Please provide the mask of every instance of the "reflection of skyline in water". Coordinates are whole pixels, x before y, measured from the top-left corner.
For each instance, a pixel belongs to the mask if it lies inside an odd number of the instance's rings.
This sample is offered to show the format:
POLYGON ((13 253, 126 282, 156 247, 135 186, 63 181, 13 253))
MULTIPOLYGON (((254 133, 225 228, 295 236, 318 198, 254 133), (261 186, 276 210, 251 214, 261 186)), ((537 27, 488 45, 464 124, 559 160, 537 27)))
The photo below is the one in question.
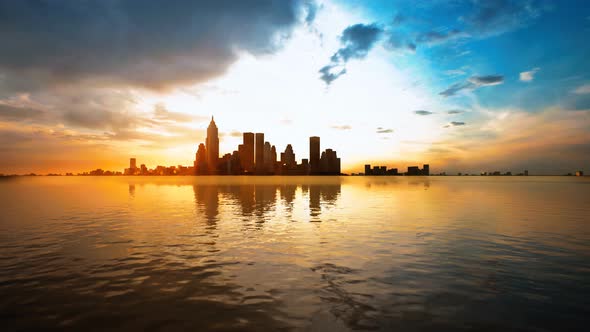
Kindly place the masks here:
MULTIPOLYGON (((219 210, 220 204, 240 207, 238 211, 234 211, 244 218, 251 218, 259 223, 263 223, 273 217, 273 214, 277 212, 277 203, 282 202, 288 215, 292 213, 298 190, 309 203, 309 215, 312 221, 320 221, 322 205, 329 206, 335 205, 341 192, 341 184, 313 184, 309 185, 281 184, 202 185, 193 184, 194 197, 198 212, 205 216, 208 225, 214 227, 219 218, 219 210)), ((130 196, 132 191, 130 186, 130 196)))

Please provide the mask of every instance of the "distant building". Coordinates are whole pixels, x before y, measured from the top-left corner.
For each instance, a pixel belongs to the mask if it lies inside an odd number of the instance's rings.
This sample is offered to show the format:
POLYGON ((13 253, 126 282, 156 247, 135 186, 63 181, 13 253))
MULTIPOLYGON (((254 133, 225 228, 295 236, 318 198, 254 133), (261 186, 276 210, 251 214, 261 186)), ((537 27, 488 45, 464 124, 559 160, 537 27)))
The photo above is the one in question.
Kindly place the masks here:
POLYGON ((424 163, 423 168, 421 172, 421 175, 425 176, 429 176, 430 175, 429 168, 429 164, 425 164, 424 163))
POLYGON ((371 166, 370 164, 365 164, 364 167, 364 171, 365 169, 364 174, 367 175, 372 175, 371 166))
POLYGON ((309 140, 310 148, 309 147, 310 153, 310 157, 309 161, 310 165, 310 174, 315 175, 319 174, 320 170, 320 137, 315 136, 311 136, 309 140))
POLYGON ((528 176, 529 175, 529 171, 528 170, 524 170, 524 176, 528 176))
POLYGON ((209 174, 215 174, 217 170, 217 167, 219 159, 219 144, 218 129, 214 121, 213 116, 209 125, 207 129, 206 146, 207 158, 207 162, 209 169, 209 174))

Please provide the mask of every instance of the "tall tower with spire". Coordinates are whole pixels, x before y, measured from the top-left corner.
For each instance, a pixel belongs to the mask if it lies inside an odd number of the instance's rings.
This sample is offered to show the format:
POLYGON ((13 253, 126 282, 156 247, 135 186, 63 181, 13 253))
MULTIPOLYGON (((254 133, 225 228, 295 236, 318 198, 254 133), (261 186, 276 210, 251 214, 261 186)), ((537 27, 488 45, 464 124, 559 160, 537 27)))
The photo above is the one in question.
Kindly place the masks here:
POLYGON ((212 115, 211 121, 207 129, 206 146, 207 158, 207 162, 209 169, 209 173, 215 173, 217 169, 217 166, 219 158, 219 142, 218 129, 216 125, 212 115))

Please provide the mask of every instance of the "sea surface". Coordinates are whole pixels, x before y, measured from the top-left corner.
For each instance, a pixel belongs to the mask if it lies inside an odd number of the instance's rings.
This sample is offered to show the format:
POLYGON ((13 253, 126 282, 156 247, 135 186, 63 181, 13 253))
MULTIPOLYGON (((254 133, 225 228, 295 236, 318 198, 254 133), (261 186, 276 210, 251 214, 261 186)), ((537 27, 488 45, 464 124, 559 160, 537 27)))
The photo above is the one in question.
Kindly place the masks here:
POLYGON ((396 331, 588 331, 590 316, 590 178, 570 177, 21 177, 0 180, 0 324, 2 331, 41 330, 121 331, 276 331, 336 331, 359 330, 396 331))

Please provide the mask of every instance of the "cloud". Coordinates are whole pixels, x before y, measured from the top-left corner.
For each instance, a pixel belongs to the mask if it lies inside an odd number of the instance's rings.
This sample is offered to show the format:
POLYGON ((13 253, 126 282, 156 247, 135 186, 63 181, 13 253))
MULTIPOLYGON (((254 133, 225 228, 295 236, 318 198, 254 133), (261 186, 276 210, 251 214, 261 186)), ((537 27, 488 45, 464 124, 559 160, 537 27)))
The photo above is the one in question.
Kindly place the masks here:
POLYGON ((388 129, 380 127, 378 127, 376 133, 381 134, 393 133, 395 131, 392 129, 388 129))
POLYGON ((456 109, 455 110, 451 110, 447 111, 447 114, 453 115, 458 114, 464 113, 466 111, 456 109))
POLYGON ((332 126, 331 127, 331 128, 339 130, 349 130, 353 128, 349 125, 334 125, 332 126))
POLYGON ((466 72, 464 70, 460 69, 456 69, 452 70, 448 70, 444 71, 444 74, 450 76, 461 76, 466 74, 466 72))
POLYGON ((400 51, 404 52, 415 53, 417 47, 416 43, 410 40, 406 37, 401 34, 392 32, 390 31, 387 38, 384 43, 385 48, 391 51, 400 51))
POLYGON ((583 95, 586 94, 590 94, 590 84, 585 84, 578 87, 575 90, 571 91, 575 94, 583 95))
POLYGON ((418 115, 425 116, 435 114, 434 112, 423 110, 417 110, 413 112, 418 115))
POLYGON ((0 103, 0 120, 15 121, 21 121, 41 118, 45 114, 42 110, 35 109, 28 107, 17 107, 5 104, 0 103))
POLYGON ((467 81, 456 83, 452 85, 443 91, 438 94, 444 97, 449 97, 455 95, 460 92, 464 90, 473 90, 477 89, 481 87, 497 85, 502 84, 504 80, 503 76, 499 75, 488 75, 484 76, 474 76, 470 77, 467 81))
POLYGON ((459 92, 463 90, 470 89, 474 89, 475 85, 469 82, 463 82, 459 83, 456 83, 450 86, 446 89, 438 94, 444 97, 449 97, 455 95, 459 92))
POLYGON ((21 88, 43 84, 75 84, 80 82, 110 85, 115 84, 160 90, 188 83, 200 83, 222 74, 237 59, 240 52, 247 52, 256 55, 271 53, 281 46, 281 40, 288 36, 296 25, 315 18, 315 8, 312 1, 298 0, 270 1, 262 0, 253 2, 208 0, 202 1, 176 0, 167 2, 165 6, 158 0, 139 1, 0 1, 0 38, 2 45, 0 56, 0 71, 7 75, 6 82, 14 82, 21 88))
POLYGON ((461 38, 465 38, 469 36, 469 35, 457 29, 453 29, 448 31, 430 31, 420 34, 417 39, 417 43, 423 43, 429 45, 435 45, 447 42, 453 40, 461 38))
POLYGON ((208 116, 200 115, 196 115, 169 111, 164 104, 159 103, 154 106, 154 119, 158 121, 173 122, 182 122, 186 123, 191 122, 198 121, 200 122, 208 120, 209 118, 208 116))
POLYGON ((493 1, 479 0, 475 0, 473 4, 475 7, 473 13, 459 18, 466 24, 469 31, 484 37, 498 35, 527 25, 533 20, 540 16, 543 12, 549 9, 541 4, 541 1, 533 0, 497 0, 493 1))
POLYGON ((520 82, 521 81, 525 82, 529 82, 533 81, 534 77, 534 75, 541 69, 538 67, 529 71, 521 72, 519 75, 520 82))
POLYGON ((241 138, 243 136, 242 132, 237 131, 233 130, 235 131, 231 131, 228 135, 231 137, 241 138))
POLYGON ((490 86, 495 85, 502 84, 504 79, 503 76, 499 75, 488 75, 484 76, 473 76, 469 78, 469 82, 470 82, 478 86, 490 86))
POLYGON ((346 69, 342 67, 339 71, 333 72, 332 71, 333 69, 338 67, 340 66, 334 65, 326 65, 319 70, 319 73, 321 73, 320 79, 324 81, 327 85, 329 85, 335 80, 346 73, 346 69))
POLYGON ((443 126, 443 128, 448 128, 454 126, 463 126, 467 124, 464 122, 453 121, 448 124, 443 126))
POLYGON ((341 48, 332 55, 330 59, 330 63, 319 70, 320 77, 326 84, 330 84, 339 77, 346 73, 346 69, 344 67, 349 60, 354 59, 362 59, 366 57, 368 53, 375 44, 383 32, 382 28, 375 24, 356 24, 348 27, 344 30, 340 38, 341 48), (332 70, 336 68, 343 68, 334 73, 332 70))

